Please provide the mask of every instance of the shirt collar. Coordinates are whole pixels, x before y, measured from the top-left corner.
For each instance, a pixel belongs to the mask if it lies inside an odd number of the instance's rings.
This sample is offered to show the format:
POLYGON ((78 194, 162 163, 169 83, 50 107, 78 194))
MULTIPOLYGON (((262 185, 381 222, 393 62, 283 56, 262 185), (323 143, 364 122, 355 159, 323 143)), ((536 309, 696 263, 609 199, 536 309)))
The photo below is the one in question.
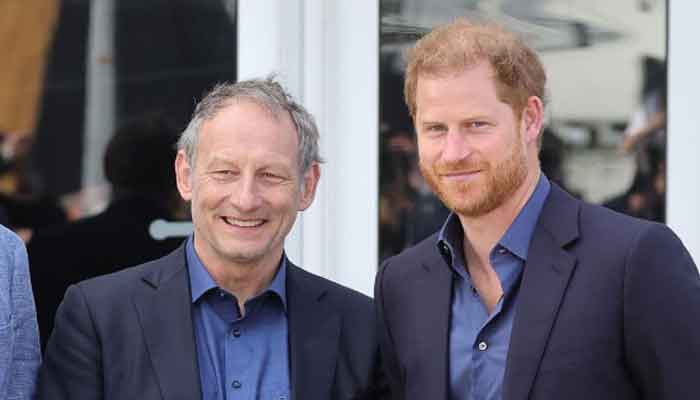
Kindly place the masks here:
MULTIPOLYGON (((186 245, 186 257, 189 274, 191 291, 191 300, 193 304, 206 293, 211 290, 219 287, 201 261, 195 250, 194 245, 193 234, 188 239, 186 245)), ((287 308, 286 289, 286 270, 287 268, 286 255, 283 254, 277 271, 269 286, 262 293, 270 292, 276 294, 280 299, 285 309, 287 308)))
MULTIPOLYGON (((551 187, 549 180, 542 172, 534 191, 511 225, 497 243, 524 261, 527 257, 529 244, 540 214, 551 187)), ((457 213, 451 212, 438 234, 437 246, 443 257, 448 258, 448 264, 453 265, 457 263, 463 267, 464 263, 462 258, 463 230, 457 213)), ((464 268, 457 268, 458 272, 464 268)))
POLYGON ((511 225, 499 241, 498 244, 505 248, 510 252, 523 260, 527 259, 529 245, 538 220, 551 186, 547 178, 541 173, 537 184, 531 196, 511 225))
POLYGON ((466 273, 464 268, 465 264, 463 258, 463 253, 462 249, 464 233, 458 216, 455 212, 451 212, 442 227, 438 235, 438 249, 445 260, 457 273, 461 275, 466 273))

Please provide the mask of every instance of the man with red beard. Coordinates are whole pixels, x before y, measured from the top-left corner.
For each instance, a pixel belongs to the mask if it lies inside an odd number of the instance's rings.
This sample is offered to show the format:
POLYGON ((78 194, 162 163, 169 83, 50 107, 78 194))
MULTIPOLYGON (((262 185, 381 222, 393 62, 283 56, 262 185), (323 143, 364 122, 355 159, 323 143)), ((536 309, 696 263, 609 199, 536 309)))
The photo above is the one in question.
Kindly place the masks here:
POLYGON ((409 55, 404 94, 416 129, 420 168, 429 185, 452 212, 439 232, 384 263, 376 279, 376 302, 384 363, 396 399, 513 400, 536 399, 696 399, 700 388, 696 375, 700 362, 700 288, 699 272, 679 239, 666 226, 625 216, 574 199, 541 174, 538 157, 543 120, 546 75, 537 54, 514 35, 495 25, 460 20, 437 28, 416 43, 409 55))

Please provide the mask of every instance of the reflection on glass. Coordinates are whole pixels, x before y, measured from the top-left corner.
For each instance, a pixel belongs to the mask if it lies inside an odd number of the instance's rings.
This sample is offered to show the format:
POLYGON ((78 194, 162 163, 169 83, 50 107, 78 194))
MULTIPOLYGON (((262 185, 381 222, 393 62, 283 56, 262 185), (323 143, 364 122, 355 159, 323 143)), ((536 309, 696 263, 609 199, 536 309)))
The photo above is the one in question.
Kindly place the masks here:
POLYGON ((236 53, 235 0, 204 0, 193 2, 188 0, 104 1, 74 0, 13 0, 0 3, 1 43, 14 54, 0 66, 0 142, 0 197, 3 209, 0 213, 0 221, 21 232, 74 219, 100 211, 109 201, 110 187, 105 184, 102 159, 109 139, 118 127, 136 118, 157 115, 165 117, 180 130, 188 119, 196 100, 217 81, 235 79, 236 53))
POLYGON ((548 122, 540 157, 543 170, 550 179, 577 196, 638 217, 663 221, 665 212, 666 40, 666 3, 662 1, 612 2, 585 1, 445 0, 426 2, 418 0, 381 0, 380 80, 381 127, 380 188, 380 258, 385 258, 422 239, 440 227, 446 211, 426 188, 416 166, 416 153, 413 129, 403 98, 404 51, 419 37, 436 25, 462 16, 499 22, 520 35, 539 52, 548 74, 548 122))
POLYGON ((50 335, 54 313, 67 287, 72 283, 158 258, 175 249, 189 231, 181 223, 168 227, 163 221, 188 220, 188 212, 176 191, 174 173, 175 143, 201 95, 219 81, 236 79, 236 0, 11 0, 0 2, 0 41, 8 54, 0 68, 0 220, 27 240, 42 342, 50 335))

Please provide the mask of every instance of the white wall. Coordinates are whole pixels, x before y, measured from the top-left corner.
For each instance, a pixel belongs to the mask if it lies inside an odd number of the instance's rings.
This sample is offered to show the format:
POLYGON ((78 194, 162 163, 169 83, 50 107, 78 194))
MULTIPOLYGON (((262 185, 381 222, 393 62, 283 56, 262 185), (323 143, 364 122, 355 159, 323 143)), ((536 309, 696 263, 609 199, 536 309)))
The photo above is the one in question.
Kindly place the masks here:
POLYGON ((697 44, 698 30, 697 16, 700 15, 700 3, 696 2, 675 0, 669 2, 669 22, 668 77, 669 81, 668 94, 668 137, 667 222, 681 238, 692 254, 696 264, 700 264, 700 114, 699 110, 700 104, 700 57, 697 44))

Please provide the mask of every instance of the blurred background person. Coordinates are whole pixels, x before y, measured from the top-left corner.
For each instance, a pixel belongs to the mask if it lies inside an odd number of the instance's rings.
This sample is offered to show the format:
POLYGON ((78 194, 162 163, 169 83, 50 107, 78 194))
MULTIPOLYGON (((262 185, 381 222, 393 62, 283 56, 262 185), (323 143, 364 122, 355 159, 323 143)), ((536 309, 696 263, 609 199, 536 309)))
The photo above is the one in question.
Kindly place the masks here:
POLYGON ((147 117, 131 121, 118 130, 108 144, 103 161, 104 173, 112 188, 111 200, 106 210, 94 216, 81 219, 66 225, 37 230, 28 245, 42 343, 44 347, 52 330, 55 313, 67 288, 71 284, 99 275, 107 274, 129 266, 139 264, 162 256, 177 248, 182 238, 155 239, 151 233, 152 224, 158 220, 171 220, 183 217, 184 204, 175 190, 174 159, 178 132, 163 117, 147 117))
POLYGON ((414 136, 409 128, 388 131, 381 136, 380 145, 381 167, 379 209, 380 235, 380 261, 399 252, 405 248, 420 241, 431 234, 449 214, 449 210, 434 196, 425 182, 417 166, 417 149, 414 136))
POLYGON ((665 221, 666 139, 667 80, 664 61, 650 56, 644 56, 641 61, 643 81, 639 104, 631 115, 624 133, 624 137, 620 147, 622 153, 634 155, 634 164, 635 168, 634 177, 628 190, 622 194, 608 200, 604 205, 610 208, 636 217, 659 221, 665 221))
POLYGON ((29 240, 34 230, 50 226, 63 224, 67 222, 67 214, 60 205, 58 199, 45 193, 31 161, 34 141, 30 135, 14 132, 2 132, 0 134, 0 223, 15 231, 25 242, 29 240))
POLYGON ((4 227, 0 225, 0 399, 17 400, 30 400, 33 396, 36 376, 40 362, 39 337, 34 303, 28 269, 27 254, 23 243, 19 237, 4 227))

